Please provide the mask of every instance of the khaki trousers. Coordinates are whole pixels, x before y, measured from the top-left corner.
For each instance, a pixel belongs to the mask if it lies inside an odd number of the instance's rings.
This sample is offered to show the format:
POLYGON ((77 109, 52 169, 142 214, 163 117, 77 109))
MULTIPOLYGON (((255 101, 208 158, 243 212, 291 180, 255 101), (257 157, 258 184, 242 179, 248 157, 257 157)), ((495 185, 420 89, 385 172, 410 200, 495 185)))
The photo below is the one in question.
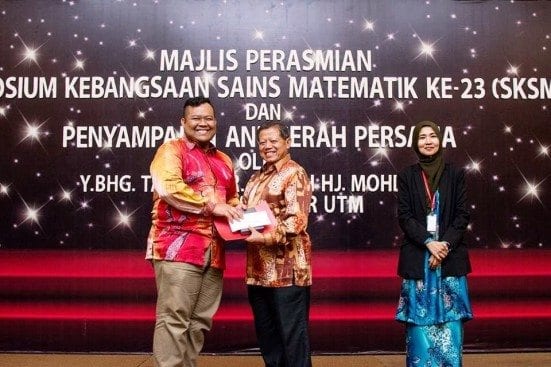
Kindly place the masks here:
POLYGON ((219 306, 222 293, 222 271, 211 267, 202 268, 187 263, 164 261, 154 261, 157 291, 156 321, 153 340, 153 355, 156 367, 195 367, 197 357, 203 347, 204 339, 204 331, 210 330, 212 326, 212 319, 219 306))

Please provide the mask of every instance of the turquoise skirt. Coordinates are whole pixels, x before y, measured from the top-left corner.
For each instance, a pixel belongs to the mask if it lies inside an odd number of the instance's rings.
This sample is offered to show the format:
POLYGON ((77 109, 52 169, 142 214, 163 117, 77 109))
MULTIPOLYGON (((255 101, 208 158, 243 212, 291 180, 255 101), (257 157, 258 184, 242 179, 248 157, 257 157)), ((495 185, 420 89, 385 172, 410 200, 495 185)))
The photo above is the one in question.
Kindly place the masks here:
POLYGON ((407 366, 433 366, 460 367, 463 341, 463 322, 473 318, 468 291, 466 276, 456 277, 442 277, 440 267, 434 270, 430 269, 428 264, 429 252, 427 251, 425 258, 425 279, 403 279, 398 307, 396 314, 396 320, 406 323, 406 358, 407 366))

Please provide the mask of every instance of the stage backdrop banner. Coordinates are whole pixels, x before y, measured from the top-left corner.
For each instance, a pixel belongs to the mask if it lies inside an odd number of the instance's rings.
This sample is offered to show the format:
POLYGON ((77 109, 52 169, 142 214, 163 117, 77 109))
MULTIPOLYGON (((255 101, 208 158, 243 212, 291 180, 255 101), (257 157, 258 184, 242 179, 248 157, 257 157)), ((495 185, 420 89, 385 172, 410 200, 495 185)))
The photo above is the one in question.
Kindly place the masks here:
POLYGON ((292 157, 307 169, 315 188, 309 226, 316 249, 383 249, 398 246, 401 234, 396 217, 396 174, 417 159, 411 149, 411 128, 420 120, 432 120, 442 128, 446 158, 467 170, 472 221, 467 238, 473 248, 529 247, 549 248, 551 150, 550 108, 551 88, 551 3, 546 1, 158 1, 97 1, 2 1, 0 7, 0 245, 4 249, 144 249, 150 220, 152 186, 148 166, 158 145, 179 135, 183 104, 186 98, 203 94, 213 100, 218 118, 217 147, 233 157, 241 189, 261 163, 255 141, 255 127, 268 120, 281 120, 291 127, 292 157))

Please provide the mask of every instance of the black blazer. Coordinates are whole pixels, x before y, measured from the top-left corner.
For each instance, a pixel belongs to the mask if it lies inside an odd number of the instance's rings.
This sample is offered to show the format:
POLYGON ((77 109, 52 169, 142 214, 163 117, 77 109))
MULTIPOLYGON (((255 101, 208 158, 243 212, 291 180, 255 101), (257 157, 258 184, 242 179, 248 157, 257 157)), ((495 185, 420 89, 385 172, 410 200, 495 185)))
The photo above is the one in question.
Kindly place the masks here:
MULTIPOLYGON (((419 163, 406 168, 398 174, 398 214, 399 224, 404 234, 404 240, 401 246, 398 264, 398 275, 407 279, 422 279, 424 275, 424 255, 426 250, 425 240, 430 237, 430 233, 426 230, 426 197, 424 185, 421 174, 422 170, 419 163)), ((439 240, 448 242, 450 246, 450 251, 441 266, 443 276, 462 276, 471 272, 471 267, 466 246, 463 239, 463 235, 469 221, 469 214, 467 206, 464 171, 446 162, 439 185, 440 214, 439 221, 439 240)))

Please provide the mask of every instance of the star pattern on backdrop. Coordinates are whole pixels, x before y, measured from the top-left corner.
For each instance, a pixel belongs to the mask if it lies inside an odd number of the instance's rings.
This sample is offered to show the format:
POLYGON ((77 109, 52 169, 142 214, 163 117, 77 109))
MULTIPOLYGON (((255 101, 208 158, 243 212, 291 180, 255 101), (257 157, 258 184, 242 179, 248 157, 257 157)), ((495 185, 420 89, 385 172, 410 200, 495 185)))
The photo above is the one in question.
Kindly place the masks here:
MULTIPOLYGON (((238 2, 222 1, 179 4, 159 1, 105 1, 93 2, 65 1, 49 4, 4 1, 0 6, 1 31, 0 44, 0 182, 1 247, 143 248, 150 221, 151 186, 146 177, 155 147, 115 147, 104 141, 99 148, 78 148, 91 137, 62 144, 63 133, 87 126, 178 126, 183 100, 168 98, 40 98, 36 80, 50 78, 61 84, 64 78, 92 76, 130 78, 158 75, 192 75, 207 82, 219 116, 218 146, 233 157, 241 187, 252 173, 253 163, 242 160, 255 156, 255 146, 225 147, 224 142, 230 126, 252 126, 261 122, 245 119, 245 103, 262 103, 262 98, 216 98, 221 77, 278 76, 282 94, 269 102, 282 105, 282 120, 292 126, 312 126, 316 132, 347 126, 347 146, 292 148, 292 156, 310 172, 317 202, 311 214, 309 227, 318 248, 389 248, 399 246, 401 233, 394 218, 396 197, 391 177, 414 160, 409 142, 411 127, 420 119, 432 119, 452 129, 445 156, 467 170, 472 221, 467 230, 473 246, 501 248, 548 247, 549 179, 551 168, 548 97, 527 99, 501 97, 507 90, 491 81, 502 78, 540 78, 549 86, 550 5, 544 3, 494 2, 467 5, 460 2, 402 2, 395 7, 380 3, 372 8, 362 1, 347 1, 339 9, 323 1, 311 6, 300 2, 258 3, 250 8, 238 2), (246 50, 371 50, 374 68, 361 76, 427 77, 450 77, 453 81, 453 98, 356 98, 287 98, 286 93, 291 72, 243 71, 241 54, 246 50), (239 67, 236 71, 160 72, 161 50, 202 50, 237 50, 239 67), (352 145, 354 127, 362 127, 379 135, 388 126, 393 136, 388 140, 371 136, 356 147, 352 145), (366 192, 352 192, 352 175, 366 177, 366 192), (486 19, 472 18, 472 8, 485 9, 486 19), (6 98, 13 89, 28 96, 6 98), (471 87, 468 99, 460 95, 471 87)), ((51 93, 51 85, 41 84, 42 93, 51 93)))

